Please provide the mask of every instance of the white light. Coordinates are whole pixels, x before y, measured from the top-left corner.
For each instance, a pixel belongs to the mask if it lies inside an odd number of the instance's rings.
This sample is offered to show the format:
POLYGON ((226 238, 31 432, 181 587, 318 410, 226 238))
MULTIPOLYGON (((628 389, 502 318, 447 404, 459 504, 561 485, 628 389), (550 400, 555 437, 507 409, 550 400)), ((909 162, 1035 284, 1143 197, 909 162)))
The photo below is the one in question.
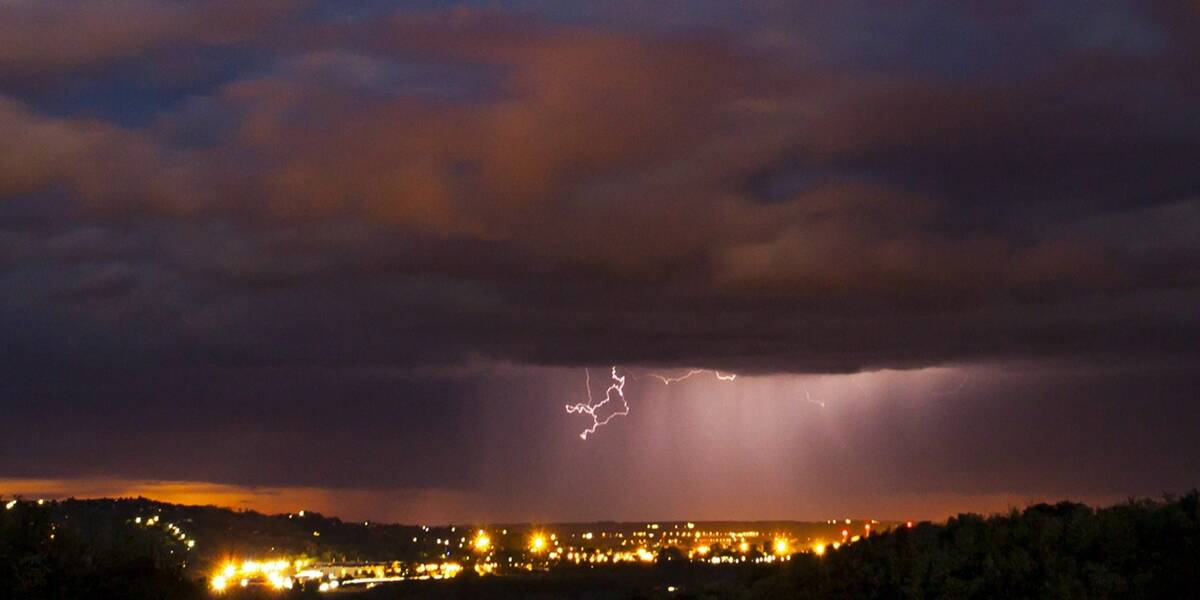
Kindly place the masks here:
MULTIPOLYGON (((565 409, 568 414, 575 414, 580 413, 589 415, 593 421, 592 425, 579 434, 580 438, 586 441, 589 435, 593 434, 601 427, 608 424, 614 417, 629 415, 630 408, 624 393, 624 388, 626 377, 617 375, 617 366, 613 365, 611 369, 611 377, 613 382, 606 388, 604 400, 594 404, 590 380, 590 370, 585 367, 585 383, 587 395, 587 402, 571 405, 565 405, 565 409), (613 411, 601 419, 597 414, 597 410, 613 401, 619 401, 622 407, 613 411)), ((723 374, 718 371, 711 371, 703 369, 692 369, 685 375, 678 377, 668 377, 653 373, 647 376, 657 379, 666 385, 685 380, 699 374, 707 372, 712 372, 719 381, 730 382, 737 378, 737 374, 723 374)))
POLYGON ((16 500, 10 500, 5 506, 6 510, 10 510, 14 508, 16 506, 17 502, 16 500))

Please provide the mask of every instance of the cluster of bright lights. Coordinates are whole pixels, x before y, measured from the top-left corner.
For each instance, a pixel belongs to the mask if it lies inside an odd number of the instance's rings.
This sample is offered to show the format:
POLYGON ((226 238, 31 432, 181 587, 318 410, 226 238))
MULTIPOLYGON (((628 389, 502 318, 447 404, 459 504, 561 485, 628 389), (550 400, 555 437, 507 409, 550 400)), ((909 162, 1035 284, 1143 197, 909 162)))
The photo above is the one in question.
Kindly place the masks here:
MULTIPOLYGON (((683 552, 684 559, 713 565, 787 562, 797 553, 810 553, 818 557, 862 538, 850 535, 850 520, 846 519, 846 529, 841 529, 842 520, 830 521, 834 540, 810 538, 803 540, 786 531, 767 532, 750 529, 705 529, 690 523, 665 524, 649 523, 637 530, 602 530, 571 533, 563 536, 539 529, 524 532, 523 543, 527 553, 524 558, 506 551, 513 540, 508 529, 474 529, 455 539, 462 552, 476 554, 465 567, 456 562, 352 564, 314 563, 305 558, 290 561, 285 559, 232 561, 223 565, 210 579, 210 586, 216 593, 248 587, 284 592, 295 589, 329 592, 370 587, 409 580, 450 579, 468 567, 481 575, 549 569, 558 564, 594 565, 614 563, 651 563, 661 560, 670 560, 679 553, 659 555, 665 548, 683 552)), ((864 538, 878 521, 865 521, 862 525, 864 538)), ((138 523, 150 526, 161 524, 155 516, 138 523)), ((438 545, 449 545, 451 540, 438 538, 438 545)))
MULTIPOLYGON (((615 417, 628 415, 630 408, 624 393, 626 377, 618 374, 615 364, 611 369, 612 382, 606 390, 604 399, 598 403, 594 401, 590 380, 590 369, 585 368, 585 382, 588 399, 586 403, 571 404, 565 405, 566 413, 571 414, 579 413, 589 415, 592 419, 592 425, 579 434, 584 441, 599 428, 607 424, 615 417), (596 413, 599 409, 615 401, 620 401, 621 407, 609 413, 602 418, 596 413)), ((669 385, 685 380, 702 373, 712 373, 719 381, 732 382, 738 377, 732 373, 724 374, 719 371, 702 369, 692 369, 682 376, 670 377, 655 373, 651 373, 646 376, 659 380, 665 385, 669 385)))
MULTIPOLYGON (((259 588, 282 592, 298 588, 323 592, 332 592, 349 587, 354 588, 371 588, 378 585, 411 580, 450 579, 460 574, 464 567, 456 562, 426 563, 403 565, 399 562, 367 564, 314 563, 309 558, 300 558, 289 562, 285 559, 233 561, 227 562, 209 580, 211 589, 216 592, 246 588, 259 588)), ((476 571, 489 573, 498 566, 493 563, 481 563, 476 565, 476 571)))
POLYGON ((161 524, 164 531, 175 540, 185 545, 188 550, 194 549, 196 542, 194 539, 189 539, 185 532, 181 528, 171 522, 161 523, 161 518, 157 514, 146 518, 139 516, 134 518, 134 524, 150 528, 159 526, 161 524))
POLYGON ((292 561, 277 559, 268 561, 247 560, 239 564, 232 562, 226 563, 210 580, 210 586, 215 591, 220 592, 235 586, 245 588, 252 585, 268 587, 275 590, 291 590, 306 563, 301 560, 292 561))

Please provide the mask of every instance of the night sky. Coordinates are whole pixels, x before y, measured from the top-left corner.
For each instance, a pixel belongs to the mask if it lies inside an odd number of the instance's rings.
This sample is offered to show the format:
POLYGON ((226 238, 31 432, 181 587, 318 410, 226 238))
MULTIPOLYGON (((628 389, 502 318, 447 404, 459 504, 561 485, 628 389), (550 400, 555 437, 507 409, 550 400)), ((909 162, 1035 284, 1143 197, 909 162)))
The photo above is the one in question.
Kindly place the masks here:
POLYGON ((0 495, 146 495, 171 500, 410 522, 626 519, 929 518, 1067 498, 1097 503, 1200 486, 1200 4, 1193 1, 903 2, 514 1, 508 2, 13 0, 0 5, 0 495), (580 440, 592 418, 563 408, 603 394, 616 364, 630 411, 580 440), (706 371, 668 387, 649 375, 682 376, 695 368, 739 375, 727 382, 706 371))

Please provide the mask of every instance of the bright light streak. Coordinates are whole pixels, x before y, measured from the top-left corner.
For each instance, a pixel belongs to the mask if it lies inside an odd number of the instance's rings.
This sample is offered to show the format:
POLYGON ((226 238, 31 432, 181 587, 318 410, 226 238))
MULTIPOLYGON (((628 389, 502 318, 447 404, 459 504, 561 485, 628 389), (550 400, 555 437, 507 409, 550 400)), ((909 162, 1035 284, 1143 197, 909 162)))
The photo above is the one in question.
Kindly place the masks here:
POLYGON ((17 504, 17 500, 10 500, 5 506, 6 510, 10 510, 14 508, 17 504))
MULTIPOLYGON (((594 423, 580 434, 581 439, 585 440, 600 427, 605 425, 615 417, 629 415, 630 408, 624 393, 626 376, 618 376, 615 364, 611 369, 612 382, 606 390, 604 400, 598 403, 594 402, 590 381, 590 369, 585 368, 585 382, 588 398, 587 403, 564 405, 568 414, 582 413, 590 415, 594 423), (613 392, 622 406, 601 419, 597 414, 597 410, 614 400, 613 392)), ((669 377, 654 373, 646 375, 661 381, 665 386, 681 381, 702 373, 712 373, 719 381, 732 382, 738 377, 732 373, 724 374, 717 370, 691 369, 687 374, 675 377, 669 377)))
POLYGON ((625 399, 624 392, 626 377, 617 375, 616 366, 612 366, 611 375, 613 382, 606 390, 604 401, 594 404, 590 384, 590 369, 584 369, 587 376, 587 384, 588 402, 585 404, 565 405, 566 410, 569 414, 578 413, 585 413, 592 417, 593 422, 592 426, 583 431, 579 436, 585 440, 600 427, 606 424, 614 417, 627 415, 629 411, 629 406, 625 399), (622 408, 611 413, 602 420, 596 415, 596 411, 614 399, 612 395, 615 390, 622 405, 622 408))
POLYGON ((825 402, 821 401, 817 401, 813 399, 809 391, 807 386, 805 384, 804 390, 807 401, 812 404, 820 406, 821 408, 825 408, 826 406, 825 402))
POLYGON ((719 371, 715 370, 696 369, 692 369, 686 375, 675 377, 667 377, 656 373, 652 373, 648 375, 661 381, 664 385, 668 385, 685 380, 702 373, 711 372, 718 380, 725 381, 733 381, 737 378, 737 374, 723 374, 719 371))

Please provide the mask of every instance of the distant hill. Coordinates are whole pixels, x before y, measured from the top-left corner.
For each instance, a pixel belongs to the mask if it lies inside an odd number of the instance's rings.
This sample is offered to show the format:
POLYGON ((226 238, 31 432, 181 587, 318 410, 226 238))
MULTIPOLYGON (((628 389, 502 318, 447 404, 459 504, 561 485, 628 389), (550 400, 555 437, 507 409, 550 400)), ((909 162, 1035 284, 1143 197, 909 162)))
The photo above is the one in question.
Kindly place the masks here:
POLYGON ((144 498, 47 501, 41 505, 34 502, 23 502, 16 506, 26 512, 43 511, 55 530, 72 529, 88 537, 120 535, 128 539, 153 544, 156 553, 177 560, 188 572, 207 572, 215 564, 231 557, 293 556, 300 555, 326 560, 404 560, 420 558, 422 548, 411 541, 422 529, 416 526, 380 525, 357 522, 350 523, 311 512, 277 515, 267 515, 252 511, 239 511, 213 506, 193 506, 164 503, 144 498))

